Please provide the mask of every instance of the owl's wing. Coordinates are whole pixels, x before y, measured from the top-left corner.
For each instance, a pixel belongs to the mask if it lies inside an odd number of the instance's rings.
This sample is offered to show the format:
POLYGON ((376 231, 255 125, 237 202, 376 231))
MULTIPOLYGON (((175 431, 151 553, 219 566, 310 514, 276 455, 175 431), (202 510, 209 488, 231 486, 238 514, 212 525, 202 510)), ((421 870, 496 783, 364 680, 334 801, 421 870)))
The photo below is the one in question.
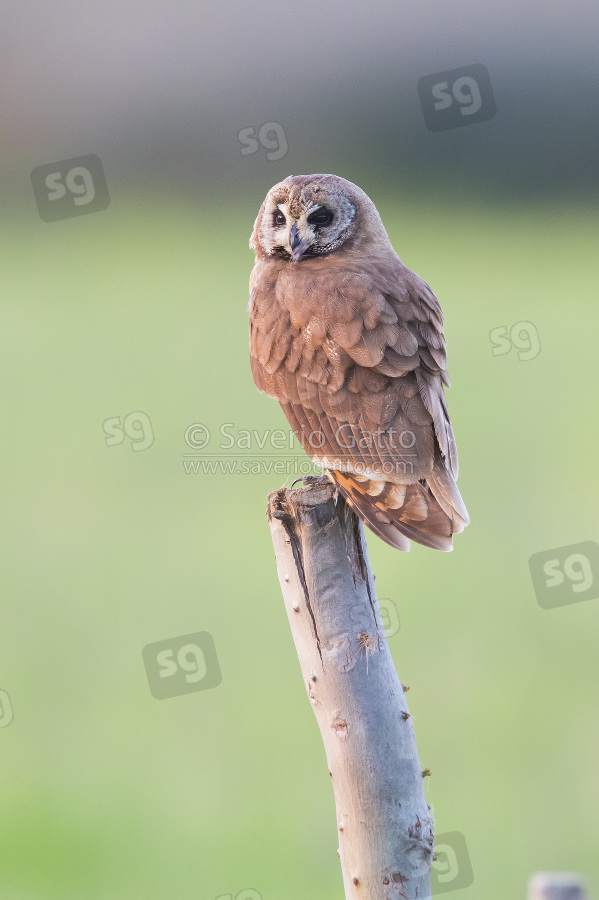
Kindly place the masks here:
POLYGON ((292 280, 283 276, 274 282, 266 278, 254 278, 250 310, 250 347, 253 376, 258 388, 277 399, 309 457, 326 468, 357 512, 381 537, 396 546, 403 543, 397 532, 440 549, 451 549, 451 533, 464 527, 468 517, 450 472, 457 467, 457 455, 443 395, 442 380, 447 380, 441 313, 438 302, 426 285, 402 267, 390 284, 384 273, 376 281, 362 273, 337 271, 315 278, 296 270, 292 280))
MULTIPOLYGON (((417 355, 417 363, 413 368, 421 398, 433 421, 436 439, 442 456, 454 479, 458 477, 458 459, 456 443, 448 412, 443 385, 450 385, 447 369, 447 358, 441 307, 435 295, 426 282, 407 268, 402 267, 401 278, 396 281, 396 286, 385 295, 402 325, 402 340, 400 349, 417 355)), ((393 364, 397 346, 386 350, 384 358, 378 369, 392 376, 396 373, 393 364)))

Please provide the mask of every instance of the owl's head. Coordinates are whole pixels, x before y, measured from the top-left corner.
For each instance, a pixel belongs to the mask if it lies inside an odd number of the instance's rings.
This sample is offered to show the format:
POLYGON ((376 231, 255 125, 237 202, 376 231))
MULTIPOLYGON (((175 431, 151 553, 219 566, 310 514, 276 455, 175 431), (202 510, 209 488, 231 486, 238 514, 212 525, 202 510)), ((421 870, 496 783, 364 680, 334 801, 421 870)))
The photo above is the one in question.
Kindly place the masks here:
POLYGON ((257 258, 277 257, 294 262, 327 255, 344 247, 359 249, 371 242, 389 241, 378 212, 369 197, 356 185, 338 176, 327 174, 290 176, 270 189, 260 209, 250 241, 250 247, 255 251, 257 258))

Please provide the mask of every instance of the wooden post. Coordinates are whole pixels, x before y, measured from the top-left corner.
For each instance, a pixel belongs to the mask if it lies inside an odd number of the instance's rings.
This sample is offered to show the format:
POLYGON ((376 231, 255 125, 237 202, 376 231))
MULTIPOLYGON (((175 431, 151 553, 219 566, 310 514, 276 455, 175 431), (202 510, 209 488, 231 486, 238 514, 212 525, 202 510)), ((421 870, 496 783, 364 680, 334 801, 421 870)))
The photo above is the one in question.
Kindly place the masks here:
POLYGON ((534 874, 529 880, 528 900, 589 900, 584 879, 579 874, 573 873, 551 872, 540 872, 534 874))
POLYGON ((283 489, 269 495, 268 512, 279 578, 306 689, 321 732, 335 795, 340 856, 346 900, 425 900, 430 897, 430 873, 433 854, 433 824, 423 791, 423 772, 418 759, 413 726, 401 684, 394 667, 382 625, 362 524, 327 479, 304 479, 304 490, 283 489))

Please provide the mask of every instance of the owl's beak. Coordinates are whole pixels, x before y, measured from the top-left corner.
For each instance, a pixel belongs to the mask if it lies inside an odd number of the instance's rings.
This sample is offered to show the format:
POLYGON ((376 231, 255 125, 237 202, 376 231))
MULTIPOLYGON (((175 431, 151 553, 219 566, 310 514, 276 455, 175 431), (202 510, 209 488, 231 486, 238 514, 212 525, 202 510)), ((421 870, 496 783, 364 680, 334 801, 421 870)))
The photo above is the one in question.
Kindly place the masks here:
POLYGON ((294 223, 291 228, 290 233, 290 244, 291 256, 293 261, 298 261, 309 245, 309 244, 304 241, 300 238, 299 231, 297 223, 294 223))

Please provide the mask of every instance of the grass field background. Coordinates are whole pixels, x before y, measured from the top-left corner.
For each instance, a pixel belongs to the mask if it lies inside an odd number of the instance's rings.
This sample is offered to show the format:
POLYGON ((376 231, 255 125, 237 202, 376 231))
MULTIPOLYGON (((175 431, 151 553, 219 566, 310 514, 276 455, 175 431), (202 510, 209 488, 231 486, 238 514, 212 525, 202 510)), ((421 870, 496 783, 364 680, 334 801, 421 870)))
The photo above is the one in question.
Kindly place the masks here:
MULTIPOLYGON (((0 732, 0 893, 11 900, 142 900, 212 900, 253 888, 266 900, 343 900, 333 800, 320 736, 304 690, 280 594, 265 515, 266 494, 286 480, 274 475, 192 475, 183 471, 184 433, 191 423, 259 430, 287 427, 279 406, 254 390, 247 354, 247 282, 253 258, 246 246, 261 196, 210 206, 141 192, 122 195, 104 212, 47 225, 31 215, 4 229, 0 246, 2 293, 4 587, 0 625, 0 687, 10 694, 15 720, 0 732), (158 702, 150 694, 140 652, 146 643, 204 630, 214 637, 223 677, 219 687, 158 702), (131 441, 107 447, 102 422, 142 410, 150 420, 155 442, 143 452, 132 452, 131 441)), ((404 555, 368 536, 379 595, 395 603, 402 627, 389 641, 401 679, 407 683, 421 762, 433 771, 426 788, 439 833, 462 831, 472 860, 475 883, 452 900, 524 898, 527 877, 537 869, 582 870, 599 885, 597 839, 599 708, 596 700, 599 599, 546 611, 537 604, 527 562, 532 553, 597 538, 597 443, 598 226, 595 211, 563 202, 488 207, 387 195, 369 187, 402 260, 430 283, 445 309, 452 388, 447 396, 460 452, 460 487, 473 522, 447 555, 416 546, 404 555), (489 331, 523 321, 535 324, 542 349, 535 359, 519 360, 516 350, 494 357, 489 331)))

